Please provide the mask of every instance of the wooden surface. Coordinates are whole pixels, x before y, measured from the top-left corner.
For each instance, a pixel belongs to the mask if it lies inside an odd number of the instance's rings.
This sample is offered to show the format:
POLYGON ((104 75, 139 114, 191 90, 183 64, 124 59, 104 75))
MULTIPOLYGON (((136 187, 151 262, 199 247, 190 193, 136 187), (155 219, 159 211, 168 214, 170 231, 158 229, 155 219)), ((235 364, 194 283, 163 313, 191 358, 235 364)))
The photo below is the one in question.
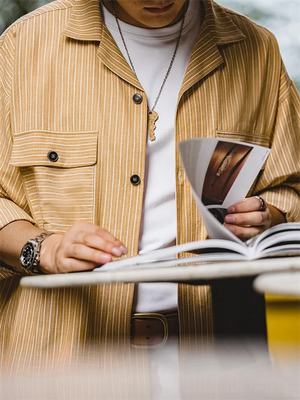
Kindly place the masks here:
POLYGON ((156 268, 129 268, 111 271, 100 272, 85 272, 73 274, 45 275, 26 277, 22 278, 20 283, 22 287, 33 288, 49 288, 68 287, 97 285, 107 283, 126 282, 124 283, 137 282, 175 282, 206 283, 213 280, 240 277, 256 276, 261 274, 282 271, 300 271, 300 257, 292 257, 288 258, 279 258, 250 261, 214 263, 208 264, 180 266, 164 268, 156 265, 156 268))

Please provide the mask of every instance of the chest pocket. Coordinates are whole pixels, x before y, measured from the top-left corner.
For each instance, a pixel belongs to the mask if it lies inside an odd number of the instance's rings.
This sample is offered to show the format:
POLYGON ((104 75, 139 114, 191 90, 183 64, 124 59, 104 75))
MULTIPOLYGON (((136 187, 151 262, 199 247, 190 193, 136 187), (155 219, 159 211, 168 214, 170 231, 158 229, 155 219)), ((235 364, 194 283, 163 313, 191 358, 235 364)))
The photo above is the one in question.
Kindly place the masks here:
POLYGON ((95 166, 97 162, 98 131, 78 132, 30 131, 14 135, 13 148, 9 165, 19 168, 23 181, 28 203, 35 218, 41 226, 49 230, 66 231, 77 219, 93 221, 94 194, 94 182, 95 166))
POLYGON ((218 138, 229 139, 243 142, 261 146, 270 148, 270 138, 266 136, 262 135, 252 134, 253 133, 236 132, 218 131, 217 130, 216 135, 218 138))
POLYGON ((67 133, 38 131, 32 132, 25 132, 15 135, 10 163, 13 166, 19 167, 40 166, 60 168, 73 168, 94 165, 97 160, 97 149, 98 131, 88 132, 73 132, 67 133), (57 155, 57 158, 51 158, 51 153, 57 155))

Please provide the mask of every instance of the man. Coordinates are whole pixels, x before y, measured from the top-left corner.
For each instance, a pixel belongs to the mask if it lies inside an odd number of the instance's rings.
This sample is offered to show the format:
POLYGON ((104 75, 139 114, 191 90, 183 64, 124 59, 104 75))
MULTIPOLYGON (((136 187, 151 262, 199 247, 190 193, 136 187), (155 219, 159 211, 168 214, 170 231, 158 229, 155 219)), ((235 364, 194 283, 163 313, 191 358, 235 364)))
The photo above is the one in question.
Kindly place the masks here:
POLYGON ((179 0, 168 2, 119 0, 115 1, 81 0, 59 0, 21 18, 2 35, 0 52, 1 78, 0 248, 3 265, 1 271, 1 341, 7 360, 12 362, 22 355, 21 368, 46 351, 49 359, 57 357, 63 347, 67 358, 75 355, 81 345, 110 341, 114 343, 130 343, 131 312, 159 312, 166 316, 179 312, 180 341, 187 343, 193 338, 210 341, 213 334, 210 287, 179 285, 170 284, 134 286, 122 284, 69 290, 35 291, 22 290, 17 284, 24 270, 50 274, 90 270, 117 257, 128 256, 173 244, 205 239, 207 235, 179 162, 177 142, 194 137, 216 137, 232 139, 272 147, 271 155, 245 201, 231 207, 226 218, 227 228, 244 240, 278 223, 299 220, 299 97, 282 64, 276 41, 272 34, 240 15, 219 6, 210 0, 179 0), (20 254, 27 241, 37 237, 37 245, 41 242, 40 259, 35 266, 28 252, 20 254))

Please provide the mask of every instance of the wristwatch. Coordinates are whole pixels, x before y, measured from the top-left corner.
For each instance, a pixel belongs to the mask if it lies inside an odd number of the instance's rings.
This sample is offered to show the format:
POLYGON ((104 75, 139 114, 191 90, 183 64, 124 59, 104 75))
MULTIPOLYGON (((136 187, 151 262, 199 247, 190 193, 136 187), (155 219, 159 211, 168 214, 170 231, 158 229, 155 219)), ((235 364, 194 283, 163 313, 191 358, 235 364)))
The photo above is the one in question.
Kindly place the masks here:
POLYGON ((40 273, 39 269, 40 255, 41 245, 45 239, 54 234, 53 232, 45 232, 28 241, 23 247, 20 254, 20 260, 22 268, 27 272, 34 272, 35 270, 40 273))

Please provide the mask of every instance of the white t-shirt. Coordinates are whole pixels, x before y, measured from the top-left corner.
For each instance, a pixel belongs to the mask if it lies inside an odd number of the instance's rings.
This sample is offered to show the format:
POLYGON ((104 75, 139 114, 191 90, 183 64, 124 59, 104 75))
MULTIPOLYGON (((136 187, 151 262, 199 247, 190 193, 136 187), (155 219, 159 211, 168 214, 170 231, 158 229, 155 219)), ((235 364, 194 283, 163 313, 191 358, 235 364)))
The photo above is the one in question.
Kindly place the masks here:
MULTIPOLYGON (((175 167, 175 140, 174 135, 176 107, 179 93, 193 48, 200 29, 200 12, 201 2, 197 0, 190 0, 180 43, 173 66, 155 110, 159 115, 155 130, 156 140, 152 142, 147 140, 145 179, 145 190, 139 241, 139 254, 176 244, 176 228, 175 167)), ((157 29, 147 29, 138 27, 119 21, 124 38, 138 78, 146 94, 149 108, 152 109, 169 66, 174 52, 181 26, 182 21, 168 27, 157 29)), ((177 285, 173 283, 143 283, 137 285, 135 299, 135 312, 159 312, 177 309, 177 285)), ((104 22, 124 56, 130 65, 114 16, 103 7, 104 22)))

